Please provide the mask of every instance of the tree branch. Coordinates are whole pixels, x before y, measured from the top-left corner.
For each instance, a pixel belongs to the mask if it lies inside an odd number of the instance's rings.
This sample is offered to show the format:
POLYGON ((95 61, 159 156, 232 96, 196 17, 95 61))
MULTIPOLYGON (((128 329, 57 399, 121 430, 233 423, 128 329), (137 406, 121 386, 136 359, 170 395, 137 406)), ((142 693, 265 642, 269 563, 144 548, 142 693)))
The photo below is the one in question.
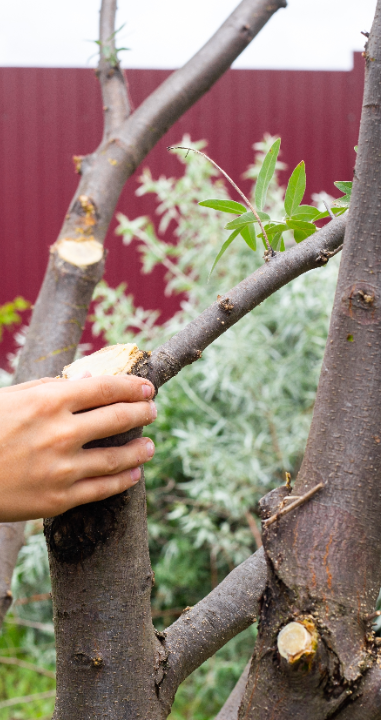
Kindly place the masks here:
POLYGON ((335 219, 319 231, 298 245, 282 253, 278 253, 260 268, 232 289, 219 298, 194 320, 164 344, 153 352, 149 360, 140 367, 138 373, 150 379, 158 388, 179 372, 185 366, 199 359, 203 350, 245 315, 282 287, 303 273, 326 264, 329 253, 342 244, 347 220, 344 216, 335 219))
POLYGON ((262 548, 231 572, 212 592, 192 608, 184 611, 180 618, 165 631, 164 647, 166 654, 164 661, 166 669, 163 680, 159 683, 159 699, 168 714, 176 691, 182 681, 233 637, 251 625, 255 620, 259 610, 258 604, 265 587, 267 575, 267 567, 262 548))
POLYGON ((131 110, 124 76, 119 64, 115 41, 115 19, 117 7, 117 0, 103 0, 100 12, 99 45, 100 54, 99 59, 98 72, 102 93, 104 116, 104 129, 103 142, 107 141, 113 133, 117 132, 130 115, 131 110))
POLYGON ((17 522, 15 523, 0 523, 0 566, 1 570, 0 577, 0 627, 12 602, 11 583, 12 575, 18 554, 24 542, 24 532, 25 522, 17 522))
MULTIPOLYGON (((63 224, 57 241, 51 248, 51 257, 43 285, 33 314, 26 344, 21 354, 16 382, 59 373, 63 366, 71 362, 80 338, 92 292, 102 272, 103 254, 102 246, 121 191, 126 181, 151 149, 176 120, 200 98, 212 86, 279 8, 286 6, 286 0, 243 0, 236 9, 204 47, 182 68, 174 72, 155 92, 150 95, 134 113, 116 129, 114 121, 109 125, 110 133, 95 152, 82 160, 78 167, 82 177, 63 224), (69 281, 65 299, 65 280, 72 275, 88 285, 81 302, 72 300, 74 277, 69 281)), ((111 20, 115 12, 115 0, 102 0, 101 37, 103 50, 112 26, 111 20)), ((121 97, 120 82, 115 90, 114 77, 108 78, 106 68, 100 72, 105 105, 109 103, 105 93, 121 97)), ((120 105, 120 101, 116 102, 115 117, 120 117, 120 105)), ((103 56, 99 66, 107 64, 103 56)), ((107 124, 109 111, 105 111, 107 124)), ((116 70, 108 64, 108 70, 116 70)))
POLYGON ((249 673, 251 663, 250 659, 242 674, 227 700, 214 720, 237 720, 239 708, 246 685, 249 673))

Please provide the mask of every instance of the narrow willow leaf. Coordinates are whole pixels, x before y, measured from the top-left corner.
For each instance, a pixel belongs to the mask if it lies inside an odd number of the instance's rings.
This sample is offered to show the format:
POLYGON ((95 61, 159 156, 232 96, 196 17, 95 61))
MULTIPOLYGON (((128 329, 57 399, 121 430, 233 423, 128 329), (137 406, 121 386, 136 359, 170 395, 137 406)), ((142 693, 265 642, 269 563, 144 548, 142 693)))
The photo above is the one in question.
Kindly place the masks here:
POLYGON ((254 251, 256 250, 256 238, 255 227, 253 223, 249 224, 240 229, 240 233, 247 245, 254 251))
MULTIPOLYGON (((322 219, 324 219, 330 217, 328 211, 322 211, 314 218, 313 222, 316 222, 322 219)), ((336 207, 332 207, 331 209, 333 214, 336 216, 342 215, 346 210, 346 208, 336 207)))
MULTIPOLYGON (((246 212, 239 217, 232 221, 231 221, 225 225, 225 229, 239 229, 243 226, 257 221, 253 213, 251 212, 246 212)), ((259 211, 258 215, 262 221, 267 221, 271 219, 268 214, 259 211)))
POLYGON ((217 210, 228 213, 236 214, 245 213, 248 209, 240 203, 230 200, 212 199, 208 199, 197 203, 201 206, 203 206, 217 210))
POLYGON ((300 205, 297 209, 292 216, 292 219, 298 220, 313 221, 320 214, 318 209, 316 207, 307 205, 300 205))
POLYGON ((270 241, 272 247, 274 251, 279 251, 283 240, 282 234, 281 232, 276 234, 275 234, 270 241))
POLYGON ((209 274, 209 279, 212 274, 214 269, 221 258, 230 245, 240 232, 239 230, 234 230, 236 231, 232 232, 225 242, 223 244, 220 251, 216 257, 214 261, 213 265, 209 274))
POLYGON ((261 169, 258 176, 255 188, 255 203, 257 208, 262 211, 265 204, 269 185, 275 171, 277 158, 279 153, 281 142, 280 138, 274 142, 264 159, 261 169))
POLYGON ((304 233, 304 238, 309 237, 309 235, 313 235, 316 231, 316 226, 312 223, 304 222, 301 220, 286 220, 287 226, 291 229, 289 230, 294 230, 300 233, 304 233))
POLYGON ((305 192, 306 184, 305 164, 302 160, 296 167, 290 178, 286 192, 285 199, 285 208, 287 215, 291 217, 295 212, 302 200, 305 192))
POLYGON ((265 224, 264 228, 268 236, 275 235, 289 229, 287 225, 288 224, 280 223, 273 223, 269 224, 265 224))
POLYGON ((350 194, 352 190, 352 185, 353 185, 352 181, 338 181, 334 182, 334 184, 339 190, 345 194, 350 194))
POLYGON ((284 252, 285 250, 285 246, 284 239, 282 236, 280 248, 280 252, 284 252))
POLYGON ((345 194, 334 202, 336 206, 348 208, 350 203, 352 190, 352 185, 353 185, 352 181, 338 181, 333 184, 341 191, 345 194))

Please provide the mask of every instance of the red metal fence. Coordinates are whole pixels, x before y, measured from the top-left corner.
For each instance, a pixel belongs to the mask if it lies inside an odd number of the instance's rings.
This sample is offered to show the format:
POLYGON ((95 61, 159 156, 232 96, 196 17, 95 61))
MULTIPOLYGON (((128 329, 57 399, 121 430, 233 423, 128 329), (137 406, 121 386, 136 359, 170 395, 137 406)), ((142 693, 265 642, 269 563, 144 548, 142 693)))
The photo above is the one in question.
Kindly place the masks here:
MULTIPOLYGON (((96 147, 101 137, 102 125, 101 97, 97 80, 91 69, 0 68, 0 203, 0 241, 1 245, 0 304, 20 294, 34 302, 41 283, 47 261, 49 245, 55 240, 78 179, 74 172, 72 155, 85 155, 96 147)), ((253 158, 252 145, 268 132, 282 136, 282 159, 291 169, 303 158, 307 163, 307 195, 322 190, 335 194, 333 180, 351 179, 355 157, 353 148, 357 141, 363 88, 363 59, 356 53, 352 72, 231 70, 172 128, 145 160, 154 175, 178 175, 181 167, 176 159, 168 154, 166 147, 179 141, 186 131, 194 140, 207 139, 209 154, 243 185, 241 175, 253 158)), ((109 251, 105 277, 112 286, 125 281, 140 303, 147 308, 161 308, 165 318, 173 311, 174 299, 164 297, 160 271, 149 277, 139 275, 139 262, 134 248, 126 248, 113 233, 115 223, 107 240, 109 251)), ((127 73, 132 102, 135 107, 168 76, 169 70, 131 70, 127 73)), ((117 208, 131 217, 155 212, 152 197, 135 198, 137 174, 128 182, 117 208)), ((10 345, 6 340, 0 347, 0 356, 10 345)))

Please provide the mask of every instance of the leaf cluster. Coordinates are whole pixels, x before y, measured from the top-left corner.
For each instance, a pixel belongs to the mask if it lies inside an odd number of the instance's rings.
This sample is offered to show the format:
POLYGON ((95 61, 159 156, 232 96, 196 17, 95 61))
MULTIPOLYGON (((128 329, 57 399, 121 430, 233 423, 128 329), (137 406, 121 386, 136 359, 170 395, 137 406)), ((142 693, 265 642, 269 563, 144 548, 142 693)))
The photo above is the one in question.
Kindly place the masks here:
POLYGON ((13 325, 21 323, 22 318, 21 317, 20 312, 24 311, 30 307, 30 302, 19 296, 12 301, 6 303, 0 306, 0 341, 2 337, 4 327, 8 327, 10 329, 13 325))
MULTIPOLYGON (((284 233, 291 233, 295 242, 299 243, 317 231, 317 221, 330 217, 328 211, 320 211, 317 207, 306 204, 301 204, 305 194, 306 186, 305 162, 301 161, 296 167, 290 176, 284 198, 283 217, 279 220, 272 218, 264 209, 271 210, 267 205, 267 196, 270 184, 276 171, 278 157, 282 140, 278 137, 268 150, 257 175, 253 198, 257 213, 273 251, 284 251, 286 247, 284 233)), ((267 249, 266 240, 263 232, 256 234, 256 226, 258 219, 251 210, 240 203, 231 200, 219 199, 207 199, 199 202, 199 205, 239 216, 225 225, 225 229, 233 231, 223 244, 213 263, 211 274, 223 255, 239 234, 249 247, 255 252, 257 236, 262 239, 265 249, 267 249)), ((334 185, 347 194, 337 203, 339 207, 334 208, 332 212, 336 215, 343 214, 349 205, 351 182, 338 182, 334 185)))

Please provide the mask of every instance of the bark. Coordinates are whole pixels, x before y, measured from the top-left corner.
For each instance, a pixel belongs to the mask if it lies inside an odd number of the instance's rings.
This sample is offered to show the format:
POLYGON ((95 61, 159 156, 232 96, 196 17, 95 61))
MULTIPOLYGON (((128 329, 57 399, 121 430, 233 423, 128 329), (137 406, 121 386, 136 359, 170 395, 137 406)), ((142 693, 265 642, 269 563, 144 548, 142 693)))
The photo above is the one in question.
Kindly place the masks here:
MULTIPOLYGON (((244 0, 204 47, 182 68, 174 73, 130 117, 130 106, 123 74, 115 57, 115 42, 111 36, 114 30, 116 0, 103 0, 100 18, 100 60, 98 70, 104 106, 104 135, 100 146, 92 155, 75 158, 81 179, 56 242, 52 245, 46 274, 33 312, 26 343, 21 353, 15 383, 46 376, 55 376, 72 361, 81 336, 93 290, 102 275, 104 264, 103 243, 123 185, 154 145, 179 117, 206 93, 279 8, 286 7, 286 0, 244 0)), ((20 540, 21 525, 14 535, 14 544, 8 543, 8 557, 16 559, 20 540)), ((0 583, 6 584, 11 569, 4 555, 4 562, 0 561, 0 583)))
MULTIPOLYGON (((295 495, 300 495, 322 482, 324 487, 316 496, 263 531, 263 538, 269 571, 269 578, 263 601, 258 640, 239 716, 239 720, 283 720, 287 718, 321 720, 330 717, 351 717, 350 700, 365 689, 369 668, 377 668, 379 653, 373 637, 369 615, 374 609, 381 582, 380 550, 381 540, 379 479, 381 471, 380 402, 381 384, 380 329, 381 315, 380 236, 381 208, 379 200, 381 188, 381 4, 379 0, 366 54, 366 83, 352 201, 329 334, 306 452, 294 489, 295 495), (286 661, 277 653, 277 640, 280 629, 292 621, 302 622, 314 637, 314 653, 286 661)), ((279 505, 278 498, 268 497, 263 505, 263 518, 269 517, 279 505)), ((358 716, 358 700, 353 706, 353 718, 358 716)), ((380 717, 380 710, 376 708, 374 717, 380 717)))
POLYGON ((238 712, 239 708, 246 685, 250 668, 251 661, 249 661, 246 666, 239 680, 225 703, 216 717, 215 720, 237 720, 238 712))
POLYGON ((163 644, 166 654, 166 667, 164 676, 159 688, 159 699, 165 711, 164 718, 169 714, 177 688, 185 678, 232 638, 256 621, 259 610, 259 602, 265 587, 267 575, 267 568, 262 549, 261 549, 236 568, 206 597, 194 607, 184 611, 181 617, 165 631, 165 639, 163 644))

